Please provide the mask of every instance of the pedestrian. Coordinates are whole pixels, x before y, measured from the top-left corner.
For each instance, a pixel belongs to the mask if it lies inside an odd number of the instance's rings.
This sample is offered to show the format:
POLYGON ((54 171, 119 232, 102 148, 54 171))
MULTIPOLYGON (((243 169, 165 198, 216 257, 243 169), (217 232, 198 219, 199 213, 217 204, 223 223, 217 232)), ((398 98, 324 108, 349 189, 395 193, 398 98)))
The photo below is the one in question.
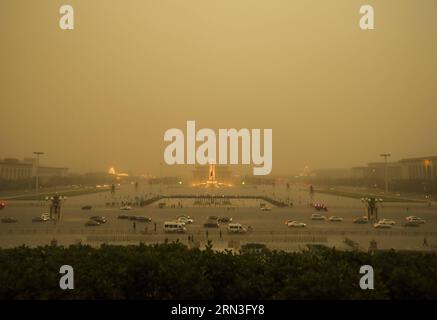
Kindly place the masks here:
POLYGON ((220 235, 220 239, 222 239, 222 231, 221 229, 219 233, 220 235))
POLYGON ((425 237, 424 236, 423 242, 423 246, 426 247, 428 246, 427 238, 425 237))
POLYGON ((157 228, 157 224, 155 222, 154 224, 154 232, 156 233, 157 228))
POLYGON ((208 240, 208 230, 206 230, 206 237, 208 240))
POLYGON ((133 230, 136 231, 136 224, 137 223, 133 222, 133 230))

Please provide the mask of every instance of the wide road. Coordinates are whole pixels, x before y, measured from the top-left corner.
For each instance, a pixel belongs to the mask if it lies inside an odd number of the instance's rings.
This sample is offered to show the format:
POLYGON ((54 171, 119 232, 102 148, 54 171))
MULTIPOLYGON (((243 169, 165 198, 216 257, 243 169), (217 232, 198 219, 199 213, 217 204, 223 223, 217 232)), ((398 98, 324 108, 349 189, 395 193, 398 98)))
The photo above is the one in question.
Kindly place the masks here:
POLYGON ((379 248, 433 250, 437 244, 437 207, 434 203, 431 207, 426 203, 383 203, 379 210, 380 218, 394 219, 398 223, 390 230, 375 230, 370 224, 358 225, 353 223, 354 219, 366 214, 365 208, 360 200, 316 193, 312 201, 326 204, 330 210, 323 214, 328 217, 332 215, 342 217, 344 222, 314 221, 309 217, 316 211, 308 205, 311 200, 309 193, 299 185, 293 185, 288 192, 284 186, 270 187, 259 187, 245 186, 223 189, 203 189, 180 186, 173 187, 141 185, 137 191, 130 185, 122 185, 113 198, 109 192, 72 197, 64 201, 62 220, 56 225, 52 222, 36 223, 31 219, 48 210, 48 204, 43 202, 9 201, 6 208, 0 212, 1 217, 12 217, 17 219, 18 223, 0 223, 0 246, 9 247, 22 244, 33 245, 41 245, 49 243, 55 237, 61 244, 71 244, 79 241, 94 244, 105 242, 133 243, 138 242, 161 242, 166 238, 186 240, 189 235, 172 235, 164 234, 162 227, 164 221, 173 221, 180 215, 190 215, 194 220, 194 224, 187 226, 188 234, 203 242, 211 238, 220 248, 228 246, 230 240, 236 240, 241 244, 247 242, 262 242, 273 248, 294 250, 309 242, 317 242, 332 246, 347 248, 343 241, 346 237, 358 243, 362 249, 367 249, 369 242, 373 239, 377 240, 379 248), (119 207, 122 201, 133 201, 135 197, 155 195, 159 193, 169 195, 182 194, 199 195, 203 194, 226 195, 263 195, 283 200, 289 197, 294 203, 293 208, 280 208, 274 207, 272 211, 264 212, 259 210, 259 200, 231 200, 231 206, 194 206, 193 199, 181 199, 166 200, 167 207, 159 209, 157 203, 144 207, 134 207, 129 211, 121 211, 119 207), (245 235, 231 235, 227 233, 226 225, 221 225, 220 229, 209 229, 207 235, 202 223, 211 215, 232 217, 234 221, 253 228, 253 232, 245 235), (136 222, 135 229, 132 221, 117 219, 120 214, 138 215, 150 217, 154 222, 148 223, 136 222), (402 225, 408 215, 416 215, 426 220, 425 224, 415 228, 407 228, 402 225), (86 227, 85 224, 92 215, 106 216, 107 223, 97 227, 86 227), (290 229, 285 226, 284 221, 289 219, 307 223, 306 228, 290 229), (106 202, 117 202, 116 207, 107 207, 106 202), (81 210, 83 205, 91 205, 93 210, 81 210), (423 248, 423 240, 426 236, 429 245, 423 248), (172 203, 177 207, 171 208, 172 203), (178 207, 180 201, 182 208, 178 207))

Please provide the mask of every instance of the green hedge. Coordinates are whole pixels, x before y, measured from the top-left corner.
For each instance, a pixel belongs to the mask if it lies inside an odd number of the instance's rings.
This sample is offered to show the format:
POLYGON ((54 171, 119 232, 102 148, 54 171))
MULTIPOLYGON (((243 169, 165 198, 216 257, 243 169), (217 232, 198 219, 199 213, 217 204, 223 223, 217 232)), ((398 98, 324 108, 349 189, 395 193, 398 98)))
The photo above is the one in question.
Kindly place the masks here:
POLYGON ((0 249, 0 299, 437 299, 437 255, 433 253, 382 251, 372 255, 361 252, 347 252, 315 247, 304 252, 290 253, 278 251, 248 252, 233 254, 229 252, 216 252, 209 246, 206 250, 190 249, 178 242, 151 246, 103 246, 99 248, 78 245, 67 247, 52 247, 0 249), (359 267, 366 264, 373 265, 375 272, 375 290, 360 290, 359 285, 359 267), (64 290, 59 289, 59 267, 65 264, 73 266, 75 290, 64 290))

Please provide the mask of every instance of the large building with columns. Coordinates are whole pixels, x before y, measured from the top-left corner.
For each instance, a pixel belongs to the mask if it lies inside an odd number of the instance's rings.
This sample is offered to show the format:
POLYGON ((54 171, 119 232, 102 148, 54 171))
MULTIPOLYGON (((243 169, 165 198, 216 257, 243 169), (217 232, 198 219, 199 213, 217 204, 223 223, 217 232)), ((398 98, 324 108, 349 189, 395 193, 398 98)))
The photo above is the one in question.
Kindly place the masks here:
POLYGON ((52 167, 41 165, 37 166, 36 159, 32 158, 27 158, 22 161, 14 158, 7 158, 3 159, 0 159, 0 179, 9 180, 15 180, 28 179, 36 176, 37 171, 39 177, 65 176, 69 170, 67 168, 57 167, 52 167))

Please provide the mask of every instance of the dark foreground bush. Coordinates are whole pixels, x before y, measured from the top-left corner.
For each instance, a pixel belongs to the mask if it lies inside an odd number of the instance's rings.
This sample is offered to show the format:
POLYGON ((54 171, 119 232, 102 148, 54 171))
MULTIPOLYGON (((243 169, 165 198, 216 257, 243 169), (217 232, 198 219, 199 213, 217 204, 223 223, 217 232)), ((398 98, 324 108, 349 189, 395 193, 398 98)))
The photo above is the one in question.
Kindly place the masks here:
POLYGON ((204 250, 190 249, 178 243, 149 246, 103 246, 98 249, 86 246, 26 248, 0 249, 0 299, 437 299, 437 255, 414 252, 378 252, 372 255, 360 252, 346 252, 329 249, 314 248, 300 253, 272 252, 246 252, 240 255, 216 252, 210 249, 204 250), (359 270, 362 265, 372 265, 375 272, 375 290, 361 290, 359 286, 359 270), (61 265, 71 265, 74 269, 74 290, 60 290, 59 285, 59 269, 61 265))

